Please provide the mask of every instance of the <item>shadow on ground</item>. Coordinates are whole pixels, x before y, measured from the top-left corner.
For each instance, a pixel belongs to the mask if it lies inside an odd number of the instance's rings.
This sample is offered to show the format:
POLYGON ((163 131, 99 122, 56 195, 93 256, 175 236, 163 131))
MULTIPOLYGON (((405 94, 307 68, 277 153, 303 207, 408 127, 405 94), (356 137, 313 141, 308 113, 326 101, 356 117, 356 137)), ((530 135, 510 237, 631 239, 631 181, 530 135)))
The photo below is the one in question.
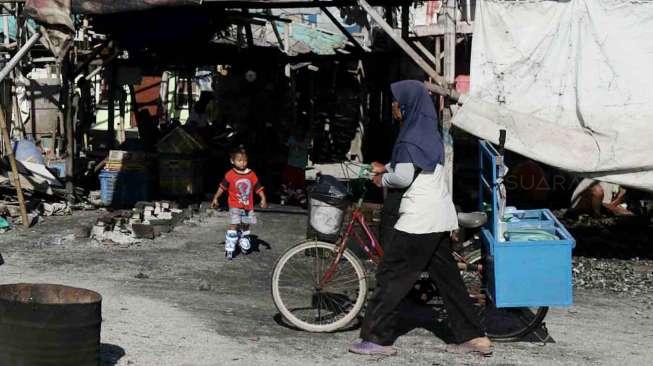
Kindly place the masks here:
MULTIPOLYGON (((425 329, 446 343, 458 343, 448 325, 446 312, 442 304, 421 304, 408 298, 400 306, 400 327, 397 332, 396 337, 406 334, 415 329, 425 329)), ((498 312, 501 316, 499 320, 497 314, 488 314, 484 320, 484 325, 489 333, 493 332, 498 333, 497 329, 493 329, 495 323, 501 324, 503 328, 501 332, 505 332, 511 329, 505 329, 506 326, 520 326, 518 317, 512 313, 498 312)), ((518 339, 504 340, 514 342, 526 342, 555 343, 554 339, 549 335, 544 323, 532 332, 518 339)))
POLYGON ((100 346, 100 357, 101 361, 100 365, 105 366, 112 366, 116 365, 121 358, 125 355, 125 351, 122 347, 112 344, 102 343, 100 346))

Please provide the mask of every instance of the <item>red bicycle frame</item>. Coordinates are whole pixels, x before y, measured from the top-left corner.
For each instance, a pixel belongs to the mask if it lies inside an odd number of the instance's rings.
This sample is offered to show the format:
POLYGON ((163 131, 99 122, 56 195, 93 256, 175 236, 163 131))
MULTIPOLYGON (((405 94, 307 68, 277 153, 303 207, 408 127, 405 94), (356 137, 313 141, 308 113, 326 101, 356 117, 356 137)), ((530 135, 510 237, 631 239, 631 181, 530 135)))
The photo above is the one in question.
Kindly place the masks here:
MULTIPOLYGON (((338 251, 336 256, 331 264, 322 277, 319 283, 320 288, 324 286, 332 278, 335 273, 337 265, 341 259, 344 252, 347 247, 347 243, 351 236, 355 237, 359 245, 373 262, 378 265, 384 252, 381 246, 367 224, 359 205, 355 206, 351 215, 351 219, 337 245, 338 251), (362 228, 368 240, 366 241, 361 236, 353 227, 357 224, 362 228)), ((482 272, 483 268, 482 264, 471 264, 461 255, 455 251, 451 252, 457 262, 458 268, 463 271, 476 272, 482 272)))
POLYGON ((359 205, 353 209, 350 222, 348 223, 344 233, 337 244, 338 250, 337 254, 333 262, 325 272, 319 284, 322 288, 332 277, 336 270, 336 267, 340 260, 344 252, 347 247, 347 243, 351 236, 355 237, 361 247, 372 261, 377 265, 379 264, 380 260, 384 253, 376 238, 367 224, 359 205), (354 228, 353 226, 357 224, 362 228, 368 240, 366 242, 354 228))

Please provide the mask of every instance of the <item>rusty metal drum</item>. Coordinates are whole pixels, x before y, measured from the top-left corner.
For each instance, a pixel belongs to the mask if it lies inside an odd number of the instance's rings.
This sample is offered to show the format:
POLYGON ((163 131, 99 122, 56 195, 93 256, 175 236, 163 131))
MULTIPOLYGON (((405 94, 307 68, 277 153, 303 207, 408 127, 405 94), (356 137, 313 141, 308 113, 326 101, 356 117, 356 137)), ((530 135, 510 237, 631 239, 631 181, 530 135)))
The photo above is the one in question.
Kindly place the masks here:
POLYGON ((101 294, 90 290, 51 284, 20 284, 0 285, 0 365, 33 366, 100 365, 101 294))

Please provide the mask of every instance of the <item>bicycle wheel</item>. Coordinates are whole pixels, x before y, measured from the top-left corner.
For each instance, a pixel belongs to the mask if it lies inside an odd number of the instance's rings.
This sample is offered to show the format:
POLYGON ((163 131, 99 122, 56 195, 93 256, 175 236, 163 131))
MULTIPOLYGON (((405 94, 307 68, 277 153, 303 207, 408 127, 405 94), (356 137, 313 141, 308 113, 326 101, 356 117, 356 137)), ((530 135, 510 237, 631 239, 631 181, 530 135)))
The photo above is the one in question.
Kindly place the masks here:
POLYGON ((289 248, 278 260, 272 273, 272 295, 275 305, 284 318, 297 328, 312 332, 331 332, 345 327, 359 314, 365 302, 368 292, 366 274, 361 261, 347 248, 337 265, 332 278, 321 288, 319 282, 336 257, 338 248, 334 244, 317 241, 306 241, 289 248))
MULTIPOLYGON (((479 308, 479 313, 481 317, 481 322, 485 326, 487 334, 490 338, 497 340, 517 340, 527 335, 535 330, 540 326, 548 311, 548 307, 535 307, 531 308, 527 307, 513 308, 496 308, 491 301, 488 300, 478 272, 463 272, 462 275, 464 281, 468 288, 471 297, 475 299, 475 303, 479 308)), ((471 264, 481 263, 482 257, 480 249, 479 249, 468 253, 465 257, 466 261, 471 264)))

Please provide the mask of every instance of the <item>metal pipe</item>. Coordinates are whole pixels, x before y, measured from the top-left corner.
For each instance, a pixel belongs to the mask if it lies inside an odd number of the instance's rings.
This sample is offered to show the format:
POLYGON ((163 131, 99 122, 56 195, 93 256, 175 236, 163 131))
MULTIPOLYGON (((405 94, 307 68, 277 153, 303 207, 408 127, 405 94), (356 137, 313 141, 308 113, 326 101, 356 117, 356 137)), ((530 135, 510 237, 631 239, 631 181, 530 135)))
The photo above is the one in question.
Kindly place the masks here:
POLYGON ((27 42, 11 59, 2 69, 0 72, 0 82, 2 82, 18 63, 25 55, 34 44, 40 39, 41 35, 40 33, 35 33, 27 42))

